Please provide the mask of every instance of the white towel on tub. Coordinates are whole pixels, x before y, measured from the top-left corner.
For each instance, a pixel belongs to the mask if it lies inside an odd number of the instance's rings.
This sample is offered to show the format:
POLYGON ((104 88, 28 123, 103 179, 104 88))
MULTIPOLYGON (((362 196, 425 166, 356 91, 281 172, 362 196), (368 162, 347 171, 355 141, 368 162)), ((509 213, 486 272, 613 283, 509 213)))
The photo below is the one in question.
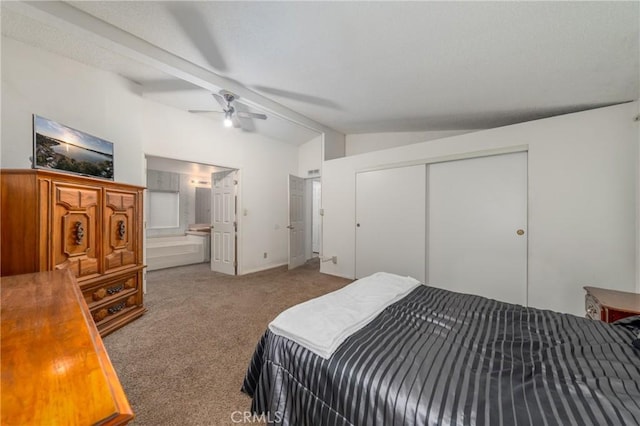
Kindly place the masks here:
POLYGON ((345 339, 366 325, 388 306, 403 298, 421 283, 416 279, 383 272, 379 272, 356 281, 341 289, 294 306, 282 312, 269 325, 270 331, 300 344, 327 360, 345 339))

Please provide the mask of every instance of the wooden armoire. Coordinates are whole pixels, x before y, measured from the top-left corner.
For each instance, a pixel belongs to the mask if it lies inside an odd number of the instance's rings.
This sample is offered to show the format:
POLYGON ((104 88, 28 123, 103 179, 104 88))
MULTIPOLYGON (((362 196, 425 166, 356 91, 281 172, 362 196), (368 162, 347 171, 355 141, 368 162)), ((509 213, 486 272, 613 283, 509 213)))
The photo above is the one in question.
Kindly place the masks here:
POLYGON ((142 288, 143 260, 142 256, 143 238, 142 230, 143 188, 104 180, 43 170, 13 170, 5 169, 0 171, 1 261, 0 275, 4 276, 68 268, 75 276, 100 334, 104 336, 145 313, 142 288))

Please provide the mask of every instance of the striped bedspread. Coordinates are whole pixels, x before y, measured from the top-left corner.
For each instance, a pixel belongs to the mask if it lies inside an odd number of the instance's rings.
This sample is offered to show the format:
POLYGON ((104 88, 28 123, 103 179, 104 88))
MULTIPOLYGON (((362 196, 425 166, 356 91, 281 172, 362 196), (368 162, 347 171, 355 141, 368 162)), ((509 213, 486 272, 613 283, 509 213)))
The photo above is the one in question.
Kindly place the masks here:
POLYGON ((330 358, 325 360, 292 341, 267 331, 258 344, 241 390, 253 397, 252 410, 268 419, 269 423, 295 426, 312 425, 597 425, 640 425, 640 352, 630 344, 636 336, 631 329, 563 314, 508 304, 476 296, 455 293, 431 287, 420 286, 403 299, 388 307, 370 323, 347 339, 330 358))

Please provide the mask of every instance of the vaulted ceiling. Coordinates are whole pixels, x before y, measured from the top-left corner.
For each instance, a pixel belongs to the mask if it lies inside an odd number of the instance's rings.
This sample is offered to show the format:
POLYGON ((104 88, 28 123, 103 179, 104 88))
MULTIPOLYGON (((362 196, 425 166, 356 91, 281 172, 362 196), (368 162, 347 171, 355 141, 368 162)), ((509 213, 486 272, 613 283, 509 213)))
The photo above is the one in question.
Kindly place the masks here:
POLYGON ((268 123, 281 126, 295 140, 309 139, 327 127, 343 133, 477 129, 493 127, 638 99, 640 95, 640 4, 636 2, 236 2, 82 1, 65 3, 2 3, 2 31, 5 35, 113 72, 140 83, 145 97, 186 110, 220 108, 210 94, 224 88, 240 95, 248 111, 268 113, 268 122, 254 123, 255 131, 269 132, 268 123))

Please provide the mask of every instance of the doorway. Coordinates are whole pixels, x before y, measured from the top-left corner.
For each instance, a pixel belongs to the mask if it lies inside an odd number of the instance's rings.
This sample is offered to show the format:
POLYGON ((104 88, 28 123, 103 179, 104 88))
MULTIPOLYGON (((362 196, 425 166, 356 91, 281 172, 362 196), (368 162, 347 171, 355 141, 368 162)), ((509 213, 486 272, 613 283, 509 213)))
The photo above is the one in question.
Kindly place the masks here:
POLYGON ((306 229, 308 225, 306 216, 304 210, 306 196, 307 192, 306 188, 305 179, 293 175, 289 175, 288 194, 289 192, 289 224, 287 227, 289 231, 289 254, 288 269, 294 269, 303 265, 306 261, 306 255, 305 250, 306 246, 305 242, 307 234, 306 229))
MULTIPOLYGON (((147 176, 144 213, 146 225, 144 239, 144 260, 148 271, 197 263, 211 263, 213 245, 211 244, 212 210, 212 181, 216 173, 228 173, 235 170, 225 167, 146 155, 146 176, 147 176)), ((237 265, 235 246, 231 263, 237 265)))
POLYGON ((319 177, 305 178, 289 175, 289 223, 287 227, 289 231, 289 256, 288 269, 294 269, 313 259, 317 259, 319 270, 319 257, 322 250, 322 226, 321 203, 321 181, 319 177))
POLYGON ((321 211, 321 182, 319 178, 310 179, 312 188, 311 191, 312 196, 311 197, 311 257, 318 257, 321 251, 321 243, 322 227, 320 209, 321 211))

